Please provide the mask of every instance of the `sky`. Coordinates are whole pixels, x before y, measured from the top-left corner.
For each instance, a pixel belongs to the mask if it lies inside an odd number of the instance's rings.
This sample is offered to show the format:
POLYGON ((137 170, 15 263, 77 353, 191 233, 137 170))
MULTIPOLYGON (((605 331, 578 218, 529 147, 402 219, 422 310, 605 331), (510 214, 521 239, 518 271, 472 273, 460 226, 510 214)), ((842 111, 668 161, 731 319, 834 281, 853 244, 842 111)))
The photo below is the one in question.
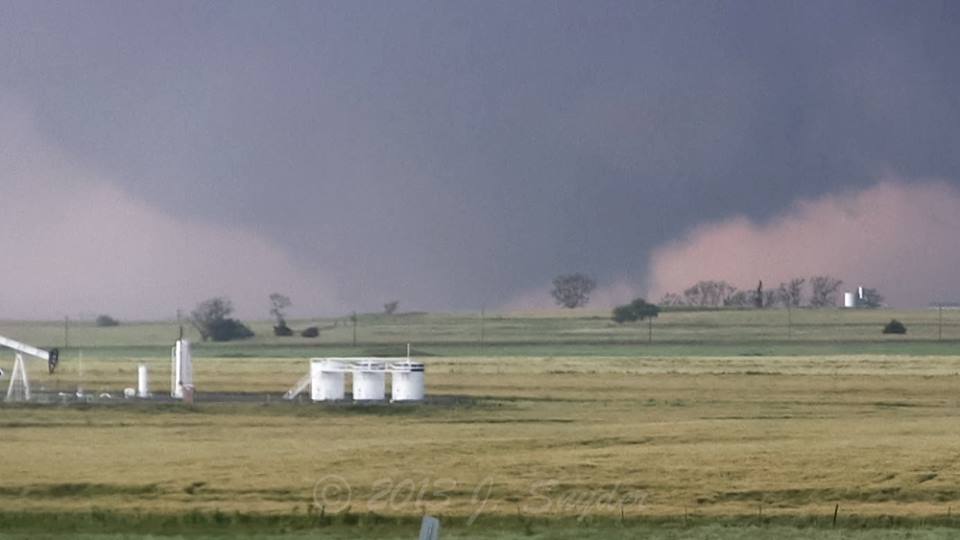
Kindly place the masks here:
POLYGON ((125 318, 169 317, 210 296, 230 296, 242 317, 267 317, 269 292, 287 293, 294 317, 379 310, 386 301, 399 300, 401 310, 533 309, 550 307, 550 280, 559 273, 586 272, 600 284, 591 305, 602 308, 642 294, 654 300, 700 279, 724 279, 744 288, 819 272, 880 289, 893 305, 914 306, 960 297, 956 231, 960 197, 960 2, 763 1, 697 2, 402 1, 398 2, 106 1, 0 2, 0 249, 0 318, 44 318, 108 313, 125 318))

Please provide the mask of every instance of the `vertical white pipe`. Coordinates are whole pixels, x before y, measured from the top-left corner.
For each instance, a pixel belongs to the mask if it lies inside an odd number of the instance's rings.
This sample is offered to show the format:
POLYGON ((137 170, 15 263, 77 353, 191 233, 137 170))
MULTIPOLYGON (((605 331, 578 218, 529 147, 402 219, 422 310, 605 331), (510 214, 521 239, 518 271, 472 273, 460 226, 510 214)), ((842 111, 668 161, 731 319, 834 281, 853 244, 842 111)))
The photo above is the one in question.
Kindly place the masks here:
POLYGON ((140 364, 138 367, 138 387, 137 396, 141 398, 146 398, 150 396, 149 389, 149 380, 148 367, 144 364, 140 364))

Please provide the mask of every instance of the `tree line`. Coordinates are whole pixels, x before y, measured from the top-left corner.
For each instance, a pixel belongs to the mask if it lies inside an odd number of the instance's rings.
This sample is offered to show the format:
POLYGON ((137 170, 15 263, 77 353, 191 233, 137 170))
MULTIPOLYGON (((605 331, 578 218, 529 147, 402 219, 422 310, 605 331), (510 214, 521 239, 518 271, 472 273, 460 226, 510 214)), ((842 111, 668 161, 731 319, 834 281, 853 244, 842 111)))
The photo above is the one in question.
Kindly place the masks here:
MULTIPOLYGON (((759 282, 756 289, 741 290, 725 281, 704 280, 696 283, 679 293, 667 293, 658 304, 662 306, 712 307, 794 308, 805 307, 818 308, 835 307, 839 305, 843 281, 828 275, 816 275, 809 278, 794 278, 770 288, 765 288, 763 282, 759 282)), ((883 306, 884 298, 875 288, 863 288, 863 298, 858 298, 857 307, 876 308, 883 306)))

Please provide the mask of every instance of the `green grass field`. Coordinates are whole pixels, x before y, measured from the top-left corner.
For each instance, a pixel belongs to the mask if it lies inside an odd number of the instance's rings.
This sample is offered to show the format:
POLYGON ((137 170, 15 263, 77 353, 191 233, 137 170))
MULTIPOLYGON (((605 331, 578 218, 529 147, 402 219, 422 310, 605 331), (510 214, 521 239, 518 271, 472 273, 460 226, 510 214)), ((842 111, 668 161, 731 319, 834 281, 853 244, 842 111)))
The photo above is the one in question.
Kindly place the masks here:
MULTIPOLYGON (((294 328, 317 326, 322 329, 319 339, 273 337, 269 322, 251 323, 258 337, 238 342, 201 345, 204 355, 212 357, 301 357, 313 355, 404 354, 409 342, 421 355, 450 357, 469 356, 694 356, 864 354, 944 355, 953 353, 960 342, 960 310, 943 310, 941 319, 936 309, 906 311, 882 310, 779 310, 685 311, 664 312, 654 323, 651 342, 646 324, 616 325, 606 312, 572 311, 543 314, 512 315, 442 314, 359 315, 354 345, 354 329, 346 318, 292 321, 294 328), (905 322, 909 330, 906 336, 881 336, 880 329, 893 317, 905 322)), ((89 322, 71 322, 66 337, 63 322, 0 322, 0 334, 40 345, 61 348, 72 354, 82 349, 99 357, 164 357, 179 331, 175 322, 128 323, 115 328, 98 328, 89 322)), ((196 341, 198 335, 187 324, 185 336, 196 341)))
MULTIPOLYGON (((954 515, 960 504, 960 312, 944 311, 941 329, 936 311, 797 311, 788 337, 785 311, 667 312, 654 324, 652 345, 645 326, 617 327, 598 313, 485 317, 485 321, 474 315, 361 316, 353 346, 353 328, 332 320, 297 321, 329 328, 316 340, 268 337, 269 324, 254 324, 258 337, 245 342, 199 345, 195 351, 196 406, 108 401, 89 404, 0 406, 0 538, 146 538, 145 534, 199 538, 245 535, 275 538, 416 538, 418 516, 427 513, 442 516, 445 538, 948 538, 958 535, 954 515), (307 359, 313 356, 403 354, 408 342, 427 364, 428 392, 436 401, 414 406, 329 406, 278 399, 308 369, 307 359), (244 403, 203 402, 203 392, 261 392, 263 396, 244 403), (894 316, 908 325, 908 336, 882 336, 879 329, 894 316)), ((123 387, 136 385, 136 365, 149 364, 155 393, 167 392, 169 347, 179 331, 173 323, 142 323, 104 329, 73 323, 60 370, 51 377, 38 362, 29 369, 36 390, 119 394, 123 387)), ((46 346, 64 346, 63 323, 0 322, 0 334, 46 346)))

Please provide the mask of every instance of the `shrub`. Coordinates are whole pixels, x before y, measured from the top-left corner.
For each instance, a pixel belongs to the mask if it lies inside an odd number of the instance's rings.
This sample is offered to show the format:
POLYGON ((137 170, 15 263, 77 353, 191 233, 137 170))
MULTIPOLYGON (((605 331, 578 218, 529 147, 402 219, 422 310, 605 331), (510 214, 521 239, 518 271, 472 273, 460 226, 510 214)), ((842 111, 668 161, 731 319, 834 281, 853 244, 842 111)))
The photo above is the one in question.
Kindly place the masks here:
POLYGON ((226 341, 249 338, 254 336, 254 332, 241 322, 234 319, 227 318, 218 320, 210 324, 209 329, 209 336, 214 341, 226 341))
POLYGON ((281 337, 288 337, 294 335, 294 331, 288 326, 284 323, 273 327, 274 335, 281 337))
POLYGON ((884 326, 882 333, 885 334, 906 334, 907 330, 906 326, 901 322, 895 319, 893 319, 884 326))
POLYGON ((104 314, 97 317, 95 323, 97 327, 112 327, 119 326, 120 322, 116 319, 108 315, 104 314))
POLYGON ((301 332, 301 336, 307 338, 314 338, 319 337, 320 331, 319 333, 319 328, 315 326, 312 326, 305 329, 301 332))

